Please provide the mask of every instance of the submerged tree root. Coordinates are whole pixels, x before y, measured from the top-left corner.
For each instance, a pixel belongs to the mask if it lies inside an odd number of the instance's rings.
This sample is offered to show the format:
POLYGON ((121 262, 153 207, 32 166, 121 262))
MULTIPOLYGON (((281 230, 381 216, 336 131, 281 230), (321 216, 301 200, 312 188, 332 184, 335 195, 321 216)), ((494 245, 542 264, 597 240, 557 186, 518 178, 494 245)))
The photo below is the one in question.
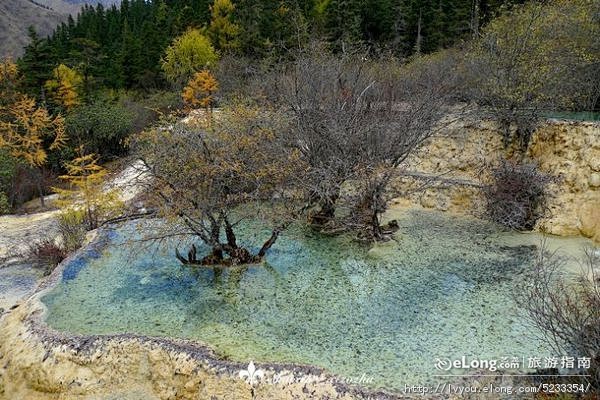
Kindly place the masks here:
POLYGON ((325 225, 311 224, 313 229, 321 234, 329 236, 335 236, 352 232, 356 234, 356 239, 362 242, 369 242, 386 241, 390 239, 393 234, 399 230, 399 225, 397 220, 392 220, 383 225, 378 225, 377 230, 373 229, 372 225, 365 223, 357 223, 344 221, 336 223, 332 221, 325 225))
POLYGON ((223 256, 222 252, 213 252, 206 256, 199 259, 197 257, 197 250, 195 245, 192 245, 186 258, 181 254, 177 248, 175 251, 176 257, 183 265, 210 266, 218 266, 216 265, 229 266, 247 264, 256 264, 261 262, 264 256, 255 255, 251 254, 247 249, 240 247, 227 251, 228 257, 223 256))
POLYGON ((187 257, 183 256, 176 247, 175 252, 176 257, 183 265, 192 265, 215 266, 219 265, 226 266, 249 264, 256 264, 262 262, 266 253, 274 244, 284 227, 280 227, 273 230, 268 240, 264 243, 259 252, 255 255, 245 248, 237 245, 234 233, 229 225, 227 231, 228 243, 215 245, 210 254, 200 259, 197 258, 197 247, 193 244, 188 252, 187 257))

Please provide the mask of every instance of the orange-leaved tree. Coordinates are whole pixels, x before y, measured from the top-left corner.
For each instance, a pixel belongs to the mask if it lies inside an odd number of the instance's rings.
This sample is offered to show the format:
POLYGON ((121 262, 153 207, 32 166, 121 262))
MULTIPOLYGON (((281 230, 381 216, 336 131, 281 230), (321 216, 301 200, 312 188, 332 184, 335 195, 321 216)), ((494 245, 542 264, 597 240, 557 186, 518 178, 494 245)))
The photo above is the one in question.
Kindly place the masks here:
POLYGON ((202 107, 206 109, 209 125, 210 125, 212 114, 212 109, 214 101, 213 95, 218 91, 219 87, 217 80, 208 70, 203 70, 196 73, 184 89, 182 95, 184 101, 187 106, 191 108, 196 107, 202 107))

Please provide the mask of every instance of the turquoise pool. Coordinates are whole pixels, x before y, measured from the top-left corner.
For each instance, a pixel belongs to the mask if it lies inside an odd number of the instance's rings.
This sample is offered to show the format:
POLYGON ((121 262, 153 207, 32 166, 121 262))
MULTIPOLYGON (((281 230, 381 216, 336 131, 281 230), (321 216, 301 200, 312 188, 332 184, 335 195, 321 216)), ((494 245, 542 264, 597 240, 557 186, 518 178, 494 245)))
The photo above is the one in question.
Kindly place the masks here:
MULTIPOLYGON (((173 243, 157 244, 142 250, 137 243, 129 243, 144 226, 126 225, 115 230, 107 247, 102 253, 89 252, 67 265, 60 283, 42 298, 48 309, 46 321, 54 329, 81 334, 130 333, 193 339, 208 344, 223 357, 243 362, 291 362, 321 366, 333 373, 350 379, 364 375, 369 378, 368 386, 394 390, 409 384, 422 384, 442 379, 434 366, 436 357, 458 358, 464 355, 481 358, 542 356, 548 353, 532 329, 518 315, 512 301, 515 286, 530 263, 535 250, 530 246, 506 246, 497 228, 481 221, 422 211, 409 213, 399 221, 401 228, 395 240, 372 249, 344 237, 324 237, 299 226, 286 231, 270 252, 263 265, 225 269, 183 267, 173 257, 173 243)), ((242 237, 248 245, 256 247, 268 231, 247 227, 242 237)))

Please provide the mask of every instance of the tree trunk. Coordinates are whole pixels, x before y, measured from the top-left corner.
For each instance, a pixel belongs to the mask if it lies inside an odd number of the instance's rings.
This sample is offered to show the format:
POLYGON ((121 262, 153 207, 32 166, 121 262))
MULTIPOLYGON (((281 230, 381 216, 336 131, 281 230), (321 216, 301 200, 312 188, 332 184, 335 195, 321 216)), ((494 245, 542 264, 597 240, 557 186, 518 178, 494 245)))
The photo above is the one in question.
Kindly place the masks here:
POLYGON ((503 137, 503 145, 505 150, 507 150, 510 146, 512 134, 511 131, 511 125, 510 121, 505 120, 501 120, 500 123, 502 131, 503 137))
POLYGON ((523 157, 525 155, 529 146, 529 144, 531 140, 533 129, 530 128, 526 126, 527 127, 517 127, 517 136, 519 140, 519 145, 520 151, 523 157))
MULTIPOLYGON (((384 228, 380 223, 379 216, 387 209, 387 205, 384 196, 386 188, 390 181, 392 175, 387 172, 370 179, 364 188, 364 194, 354 209, 353 214, 356 223, 362 225, 366 228, 370 229, 370 233, 375 240, 380 240, 385 239, 384 234, 384 228)), ((393 229, 391 228, 385 230, 389 231, 393 229)))
POLYGON ((37 173, 36 174, 36 184, 40 200, 41 206, 43 208, 45 208, 45 203, 43 187, 43 173, 41 169, 38 169, 37 173))
POLYGON ((372 212, 371 225, 373 236, 375 240, 380 240, 383 238, 382 229, 379 221, 378 214, 377 210, 375 208, 372 212))
POLYGON ((479 0, 472 0, 471 19, 471 31, 473 38, 477 38, 479 35, 479 25, 480 21, 479 10, 480 6, 479 5, 479 0))
POLYGON ((175 252, 175 256, 182 264, 187 265, 216 265, 224 263, 223 250, 219 247, 214 247, 209 255, 206 256, 199 260, 197 258, 197 248, 193 243, 186 257, 182 255, 176 247, 175 252))
MULTIPOLYGON (((269 239, 264 243, 259 252, 255 255, 245 248, 238 245, 234 229, 225 212, 221 212, 218 218, 209 215, 207 217, 211 224, 210 237, 204 235, 200 232, 195 231, 198 236, 201 240, 212 248, 211 253, 199 260, 197 257, 196 245, 192 245, 186 257, 182 255, 176 247, 175 251, 175 256, 183 265, 236 265, 257 263, 261 261, 265 254, 270 249, 277 239, 283 227, 279 227, 273 230, 269 239), (221 243, 220 238, 220 227, 224 224, 227 241, 226 243, 221 243)), ((187 223, 188 227, 194 227, 190 220, 184 219, 187 223)))
POLYGON ((265 255, 266 253, 272 246, 276 241, 277 240, 280 233, 281 232, 279 228, 272 230, 272 234, 270 238, 265 242, 257 255, 258 258, 262 259, 265 255))
POLYGON ((422 10, 419 10, 419 14, 417 30, 417 36, 415 46, 415 53, 416 55, 420 55, 422 50, 422 35, 421 31, 422 27, 422 10))
POLYGON ((232 248, 234 248, 234 249, 238 247, 237 244, 236 237, 232 226, 227 218, 228 217, 224 217, 225 227, 226 236, 228 245, 232 248))
POLYGON ((193 244, 188 252, 187 257, 182 255, 176 247, 175 252, 175 256, 183 265, 232 265, 251 264, 260 262, 265 257, 266 253, 275 243, 282 229, 278 228, 273 230, 271 235, 268 240, 264 243, 259 252, 255 255, 251 254, 246 248, 237 246, 233 247, 226 245, 213 247, 211 253, 198 261, 196 246, 193 244), (229 258, 223 257, 226 252, 229 258))
POLYGON ((218 247, 216 247, 212 249, 211 254, 202 258, 200 262, 201 265, 215 265, 222 264, 224 260, 223 250, 218 247))
POLYGON ((225 260, 226 264, 230 265, 234 265, 249 264, 256 263, 260 261, 260 257, 255 256, 250 253, 246 248, 240 247, 236 247, 238 248, 228 250, 229 258, 225 260))

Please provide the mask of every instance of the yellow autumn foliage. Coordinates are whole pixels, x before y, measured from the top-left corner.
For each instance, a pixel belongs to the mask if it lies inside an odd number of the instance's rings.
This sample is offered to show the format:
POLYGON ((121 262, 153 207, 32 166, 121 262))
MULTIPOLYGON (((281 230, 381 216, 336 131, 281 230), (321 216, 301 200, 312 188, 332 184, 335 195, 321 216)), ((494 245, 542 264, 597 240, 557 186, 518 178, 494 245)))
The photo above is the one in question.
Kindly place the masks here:
POLYGON ((212 42, 219 50, 226 51, 237 50, 240 46, 239 36, 241 31, 240 26, 233 22, 233 15, 235 10, 235 6, 231 0, 215 0, 213 4, 210 8, 211 14, 211 20, 208 29, 208 33, 212 42))
POLYGON ((188 29, 185 33, 174 39, 171 45, 166 50, 162 62, 162 68, 166 78, 170 81, 176 84, 182 84, 189 80, 195 73, 211 66, 218 60, 218 56, 213 47, 208 37, 204 35, 197 29, 188 29))
POLYGON ((569 107, 570 98, 562 98, 566 93, 550 90, 570 77, 574 69, 600 62, 597 42, 592 39, 600 36, 600 27, 594 17, 594 2, 587 0, 554 0, 548 3, 531 2, 516 8, 511 12, 494 19, 486 28, 482 37, 473 48, 471 62, 486 65, 488 69, 482 70, 481 79, 474 84, 483 89, 499 104, 507 108, 518 108, 524 105, 531 107, 541 104, 548 103, 569 107))
POLYGON ((53 188, 59 196, 57 203, 62 209, 63 219, 70 219, 75 223, 84 224, 88 230, 97 228, 102 222, 120 215, 124 205, 120 198, 118 190, 105 188, 106 169, 98 164, 99 158, 96 154, 84 154, 83 146, 77 150, 78 155, 75 159, 65 164, 67 174, 59 177, 68 183, 68 188, 53 188))
POLYGON ((154 129, 144 132, 137 136, 135 146, 140 157, 152 167, 158 182, 165 182, 163 186, 156 192, 169 199, 162 211, 162 216, 186 214, 203 219, 207 213, 233 209, 247 201, 270 198, 288 184, 303 165, 297 152, 281 145, 278 135, 287 123, 284 115, 254 106, 237 105, 224 108, 209 131, 201 124, 176 126, 173 131, 154 129))
POLYGON ((8 150, 12 156, 24 160, 29 166, 42 166, 46 161, 48 149, 52 150, 65 144, 67 138, 65 132, 63 118, 59 115, 55 117, 51 116, 46 108, 37 105, 34 99, 17 91, 18 75, 18 70, 16 65, 10 61, 4 61, 0 66, 0 147, 8 150), (46 147, 48 140, 51 144, 46 147))
POLYGON ((61 64, 53 70, 53 79, 48 80, 45 84, 45 87, 48 93, 56 103, 64 107, 65 109, 69 109, 80 104, 80 101, 78 91, 83 81, 81 75, 76 71, 63 64, 61 64))

